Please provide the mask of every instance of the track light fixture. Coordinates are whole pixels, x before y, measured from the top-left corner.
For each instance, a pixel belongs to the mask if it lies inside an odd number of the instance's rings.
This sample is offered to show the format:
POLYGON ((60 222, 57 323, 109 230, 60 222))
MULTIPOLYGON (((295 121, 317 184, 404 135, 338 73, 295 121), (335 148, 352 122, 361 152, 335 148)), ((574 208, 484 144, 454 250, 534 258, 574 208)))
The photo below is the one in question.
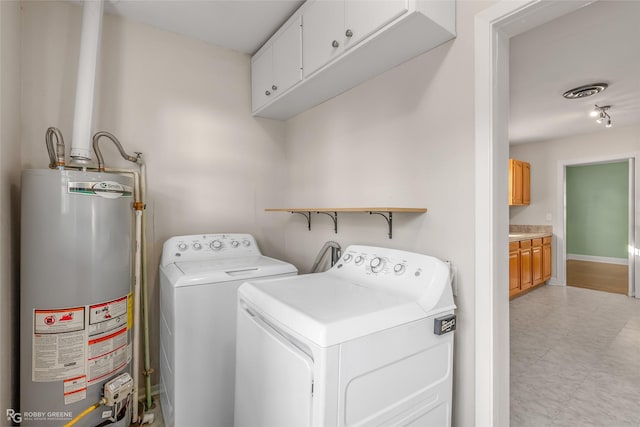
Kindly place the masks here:
POLYGON ((596 104, 594 108, 590 113, 590 117, 597 117, 596 122, 600 124, 604 122, 606 127, 608 128, 612 127, 612 123, 611 118, 607 111, 612 107, 610 105, 604 106, 599 106, 596 104))

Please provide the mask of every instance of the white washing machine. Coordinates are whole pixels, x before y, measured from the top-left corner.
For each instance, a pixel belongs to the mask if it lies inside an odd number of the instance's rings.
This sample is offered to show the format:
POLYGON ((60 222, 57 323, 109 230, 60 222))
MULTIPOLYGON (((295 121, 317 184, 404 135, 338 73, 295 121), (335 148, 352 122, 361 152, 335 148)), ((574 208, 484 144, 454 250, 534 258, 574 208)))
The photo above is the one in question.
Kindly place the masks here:
POLYGON ((262 255, 253 237, 248 234, 209 234, 172 237, 164 243, 160 269, 160 381, 161 404, 165 425, 171 427, 209 426, 214 427, 226 427, 233 426, 235 355, 235 334, 237 289, 244 281, 296 275, 298 270, 291 264, 262 255))
POLYGON ((327 272, 243 284, 238 291, 235 422, 236 427, 373 426, 451 426, 453 333, 455 326, 454 303, 450 283, 449 265, 433 257, 396 250, 350 245, 338 262, 327 272))

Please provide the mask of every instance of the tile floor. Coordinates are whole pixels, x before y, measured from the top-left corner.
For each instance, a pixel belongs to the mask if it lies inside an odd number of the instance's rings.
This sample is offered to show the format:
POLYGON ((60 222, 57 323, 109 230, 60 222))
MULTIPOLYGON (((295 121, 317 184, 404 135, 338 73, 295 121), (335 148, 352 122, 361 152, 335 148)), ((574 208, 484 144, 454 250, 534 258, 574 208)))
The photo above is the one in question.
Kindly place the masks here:
POLYGON ((511 354, 511 427, 577 426, 584 427, 640 427, 640 300, 616 294, 572 287, 544 286, 510 302, 511 354))

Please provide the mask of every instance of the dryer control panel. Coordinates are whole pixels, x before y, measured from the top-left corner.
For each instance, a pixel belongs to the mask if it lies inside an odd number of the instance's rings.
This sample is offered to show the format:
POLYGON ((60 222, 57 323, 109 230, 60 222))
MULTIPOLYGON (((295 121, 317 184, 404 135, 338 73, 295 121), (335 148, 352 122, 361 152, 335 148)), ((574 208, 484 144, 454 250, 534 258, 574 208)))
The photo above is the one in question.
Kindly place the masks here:
POLYGON ((445 298, 445 306, 454 307, 450 284, 451 280, 449 264, 431 256, 387 248, 353 245, 345 249, 341 258, 329 271, 333 274, 362 286, 382 290, 391 293, 402 295, 418 302, 428 311, 433 307, 443 305, 438 303, 440 298, 445 298))
POLYGON ((196 235, 176 236, 169 239, 164 243, 161 264, 163 266, 179 261, 194 261, 207 260, 228 257, 259 256, 261 253, 253 236, 249 234, 230 233, 228 234, 202 234, 196 235))

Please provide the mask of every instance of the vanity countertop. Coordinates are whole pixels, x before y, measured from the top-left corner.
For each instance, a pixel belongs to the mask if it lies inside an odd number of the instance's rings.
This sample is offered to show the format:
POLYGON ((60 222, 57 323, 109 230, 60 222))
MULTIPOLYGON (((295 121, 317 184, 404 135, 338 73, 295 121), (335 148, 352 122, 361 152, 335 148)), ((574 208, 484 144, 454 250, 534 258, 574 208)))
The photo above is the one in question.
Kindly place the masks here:
POLYGON ((513 242, 525 240, 529 240, 538 238, 551 237, 553 233, 549 232, 509 232, 509 242, 513 242))
POLYGON ((534 239, 548 237, 552 237, 553 233, 552 226, 544 225, 520 225, 510 224, 509 229, 509 242, 514 242, 534 239))

